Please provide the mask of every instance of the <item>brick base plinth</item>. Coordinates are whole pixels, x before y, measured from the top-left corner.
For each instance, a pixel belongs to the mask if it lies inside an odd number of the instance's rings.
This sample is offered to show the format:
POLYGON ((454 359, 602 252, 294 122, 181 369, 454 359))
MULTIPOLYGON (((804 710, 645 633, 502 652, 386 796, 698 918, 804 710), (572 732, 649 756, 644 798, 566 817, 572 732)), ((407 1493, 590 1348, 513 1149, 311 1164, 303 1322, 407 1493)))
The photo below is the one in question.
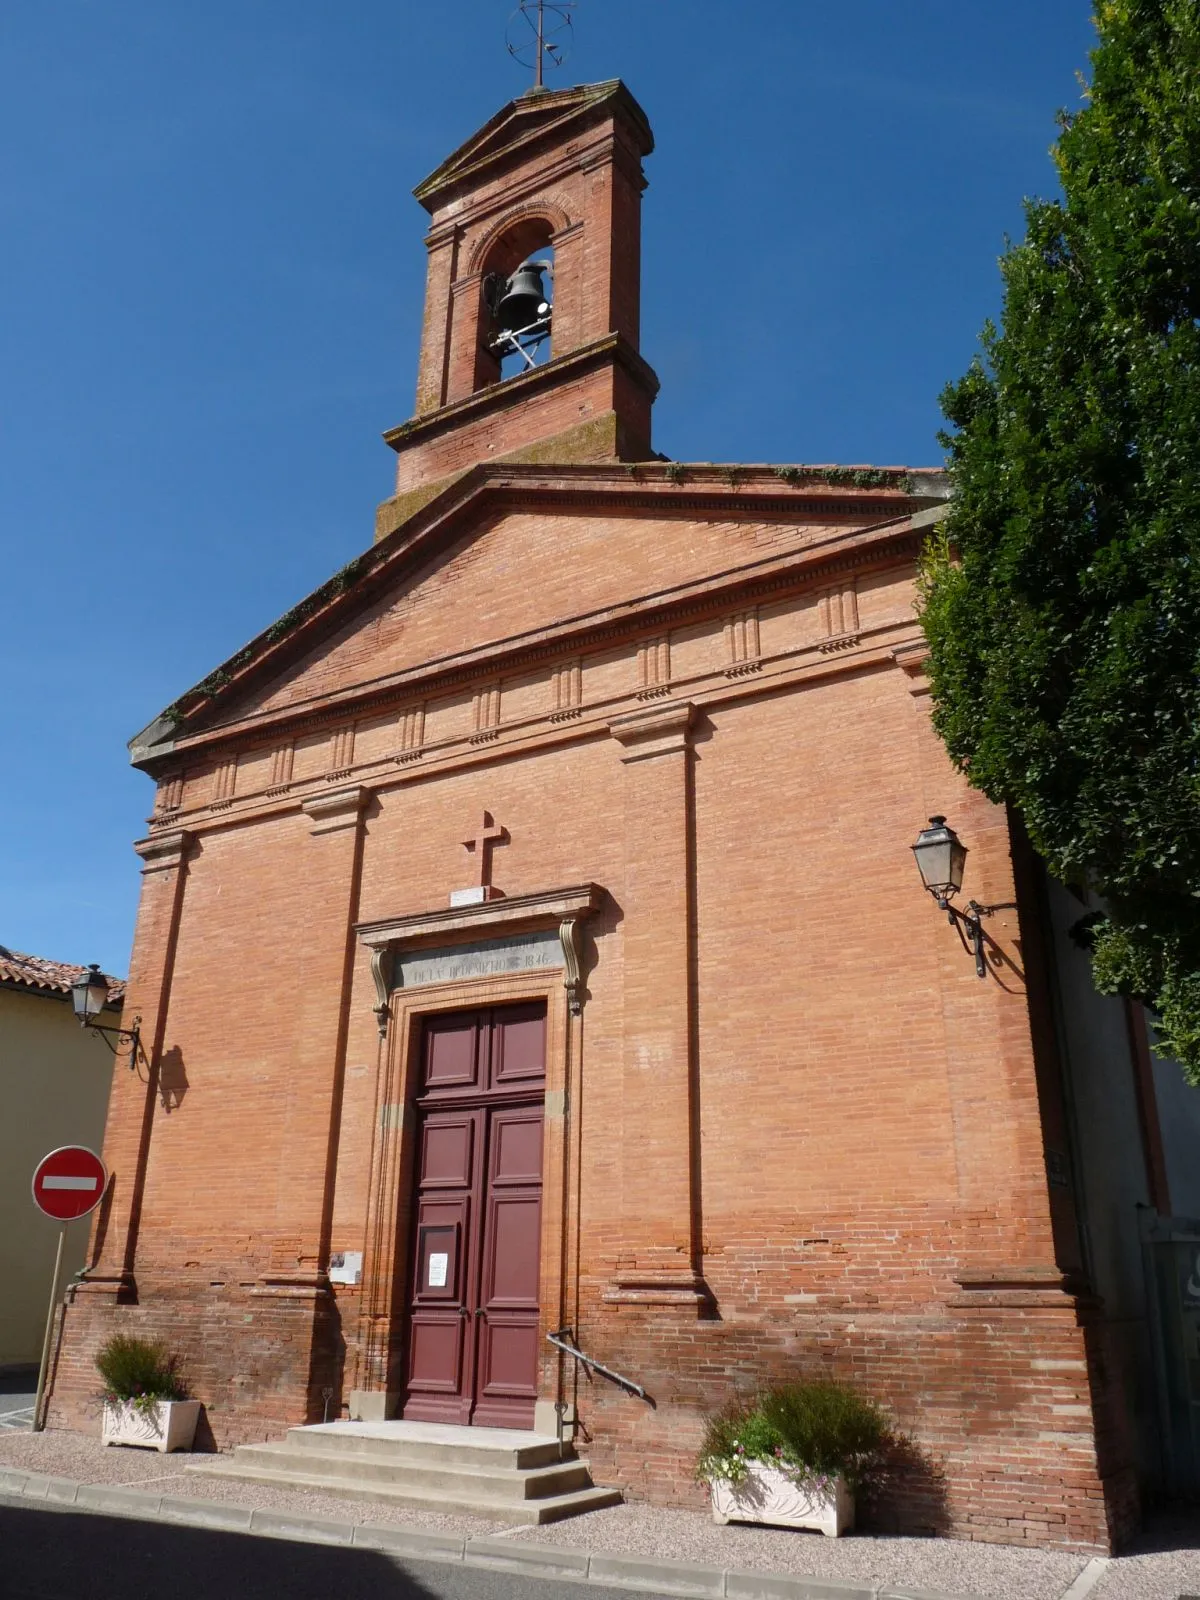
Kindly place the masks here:
POLYGON ((920 1315, 872 1312, 773 1330, 711 1320, 673 1326, 630 1312, 584 1339, 588 1352, 644 1384, 655 1401, 654 1409, 598 1381, 578 1383, 577 1402, 595 1480, 620 1486, 631 1499, 701 1507, 708 1497, 691 1476, 708 1414, 761 1386, 803 1378, 836 1377, 881 1400, 897 1425, 898 1440, 885 1479, 861 1505, 860 1526, 879 1531, 1086 1550, 1112 1550, 1131 1538, 1140 1516, 1134 1475, 1107 1423, 1110 1410, 1103 1324, 1085 1325, 1064 1296, 1063 1309, 999 1308, 957 1314, 935 1307, 920 1315))
POLYGON ((194 1288, 180 1286, 175 1290, 159 1288, 141 1304, 122 1304, 111 1294, 77 1290, 66 1310, 48 1417, 51 1426, 89 1431, 98 1427, 101 1408, 94 1354, 115 1333, 162 1340, 178 1358, 190 1394, 205 1404, 196 1449, 221 1449, 281 1435, 287 1427, 323 1420, 325 1405, 324 1389, 331 1389, 330 1417, 338 1416, 343 1345, 337 1308, 328 1290, 243 1288, 232 1292, 214 1289, 210 1297, 197 1297, 194 1288))
MULTIPOLYGON (((1140 1518, 1136 1484, 1111 1421, 1105 1324, 1087 1321, 1063 1295, 1061 1308, 1013 1306, 816 1318, 787 1328, 682 1317, 656 1308, 598 1307, 584 1342, 589 1353, 643 1383, 656 1404, 649 1406, 597 1380, 567 1378, 596 1482, 619 1485, 630 1499, 700 1508, 708 1497, 692 1476, 706 1416, 761 1386, 806 1377, 837 1377, 880 1399, 896 1422, 898 1438, 884 1481, 860 1501, 859 1526, 877 1531, 1082 1550, 1114 1550, 1129 1539, 1140 1518)), ((160 1289, 146 1305, 122 1305, 110 1295, 78 1291, 68 1309, 49 1417, 53 1426, 93 1429, 100 1418, 94 1352, 115 1331, 163 1339, 178 1353, 192 1393, 206 1405, 198 1447, 219 1449, 280 1434, 289 1426, 322 1420, 326 1388, 333 1388, 333 1416, 350 1381, 337 1306, 327 1293, 246 1289, 200 1301, 181 1287, 174 1295, 160 1289)))

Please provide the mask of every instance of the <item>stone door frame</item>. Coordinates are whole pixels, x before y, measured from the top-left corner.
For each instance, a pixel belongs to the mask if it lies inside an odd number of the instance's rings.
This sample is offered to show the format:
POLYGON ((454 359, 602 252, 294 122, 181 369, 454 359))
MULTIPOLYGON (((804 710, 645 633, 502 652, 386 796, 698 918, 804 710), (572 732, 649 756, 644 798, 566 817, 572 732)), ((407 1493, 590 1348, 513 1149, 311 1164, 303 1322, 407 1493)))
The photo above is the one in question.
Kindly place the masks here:
POLYGON ((416 1124, 415 1104, 424 1018, 440 1013, 540 1001, 546 1006, 546 1057, 540 1281, 539 1371, 535 1429, 555 1432, 562 1379, 560 1360, 545 1341, 545 1333, 578 1320, 580 1167, 579 1122, 570 1109, 578 1102, 582 1066, 584 987, 581 929, 605 901, 604 890, 590 884, 360 925, 355 932, 372 953, 381 1034, 360 1304, 358 1385, 350 1394, 350 1417, 376 1421, 395 1415, 402 1389, 406 1268, 409 1256, 416 1124), (444 954, 465 971, 449 978, 403 986, 405 964, 420 968, 422 956, 444 954), (497 946, 494 962, 507 970, 486 972, 490 952, 477 953, 489 942, 497 946), (522 935, 529 935, 530 967, 520 970, 522 935), (556 947, 545 936, 557 934, 556 947))

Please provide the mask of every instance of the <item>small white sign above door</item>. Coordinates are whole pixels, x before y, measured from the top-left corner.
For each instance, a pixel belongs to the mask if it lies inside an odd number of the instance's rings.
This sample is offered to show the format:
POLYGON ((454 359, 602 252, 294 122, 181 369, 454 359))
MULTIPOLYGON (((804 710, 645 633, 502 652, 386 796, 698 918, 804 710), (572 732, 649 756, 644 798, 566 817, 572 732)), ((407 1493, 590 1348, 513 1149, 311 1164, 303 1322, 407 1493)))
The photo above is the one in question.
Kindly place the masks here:
POLYGON ((428 1259, 428 1269, 427 1288, 444 1288, 447 1284, 449 1253, 431 1253, 428 1259))

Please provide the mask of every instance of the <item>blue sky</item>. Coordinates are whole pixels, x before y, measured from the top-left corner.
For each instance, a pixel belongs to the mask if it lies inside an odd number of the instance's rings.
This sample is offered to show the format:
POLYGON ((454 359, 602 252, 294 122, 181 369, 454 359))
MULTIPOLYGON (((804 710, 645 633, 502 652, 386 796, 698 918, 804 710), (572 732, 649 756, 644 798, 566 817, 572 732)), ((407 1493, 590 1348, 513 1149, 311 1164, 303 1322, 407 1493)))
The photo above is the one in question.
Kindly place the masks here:
MULTIPOLYGON (((379 434, 410 414, 424 277, 423 214, 409 192, 445 155, 527 84, 503 47, 510 0, 204 0, 9 0, 0 13, 0 662, 7 691, 0 700, 0 944, 125 971, 139 883, 131 842, 143 832, 152 784, 128 767, 124 741, 180 693, 371 541, 373 507, 390 492, 393 458, 379 434)), ((938 391, 969 362, 983 318, 998 311, 997 258, 1006 234, 1020 234, 1022 196, 1053 192, 1054 110, 1078 103, 1092 27, 1082 0, 843 0, 836 8, 794 0, 579 0, 573 56, 551 85, 623 77, 647 110, 658 138, 645 205, 643 352, 662 378, 654 442, 680 460, 935 464, 938 391)))

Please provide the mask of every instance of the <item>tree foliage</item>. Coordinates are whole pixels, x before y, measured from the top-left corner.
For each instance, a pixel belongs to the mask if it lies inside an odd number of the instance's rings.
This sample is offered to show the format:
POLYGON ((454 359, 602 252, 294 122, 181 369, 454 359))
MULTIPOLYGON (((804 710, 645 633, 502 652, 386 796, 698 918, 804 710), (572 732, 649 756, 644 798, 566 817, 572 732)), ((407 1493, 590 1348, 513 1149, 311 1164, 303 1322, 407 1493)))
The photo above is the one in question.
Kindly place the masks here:
POLYGON ((1196 0, 1098 0, 1091 84, 1080 112, 1062 116, 1055 153, 1063 199, 1026 203, 1027 236, 1003 256, 1003 327, 985 327, 980 358, 941 396, 955 496, 941 536, 927 551, 921 587, 937 728, 954 762, 993 800, 1016 806, 1039 853, 1061 880, 1088 882, 1107 907, 1090 931, 1097 986, 1145 999, 1156 1013, 1161 1041, 1200 1086, 1200 3, 1196 0))

